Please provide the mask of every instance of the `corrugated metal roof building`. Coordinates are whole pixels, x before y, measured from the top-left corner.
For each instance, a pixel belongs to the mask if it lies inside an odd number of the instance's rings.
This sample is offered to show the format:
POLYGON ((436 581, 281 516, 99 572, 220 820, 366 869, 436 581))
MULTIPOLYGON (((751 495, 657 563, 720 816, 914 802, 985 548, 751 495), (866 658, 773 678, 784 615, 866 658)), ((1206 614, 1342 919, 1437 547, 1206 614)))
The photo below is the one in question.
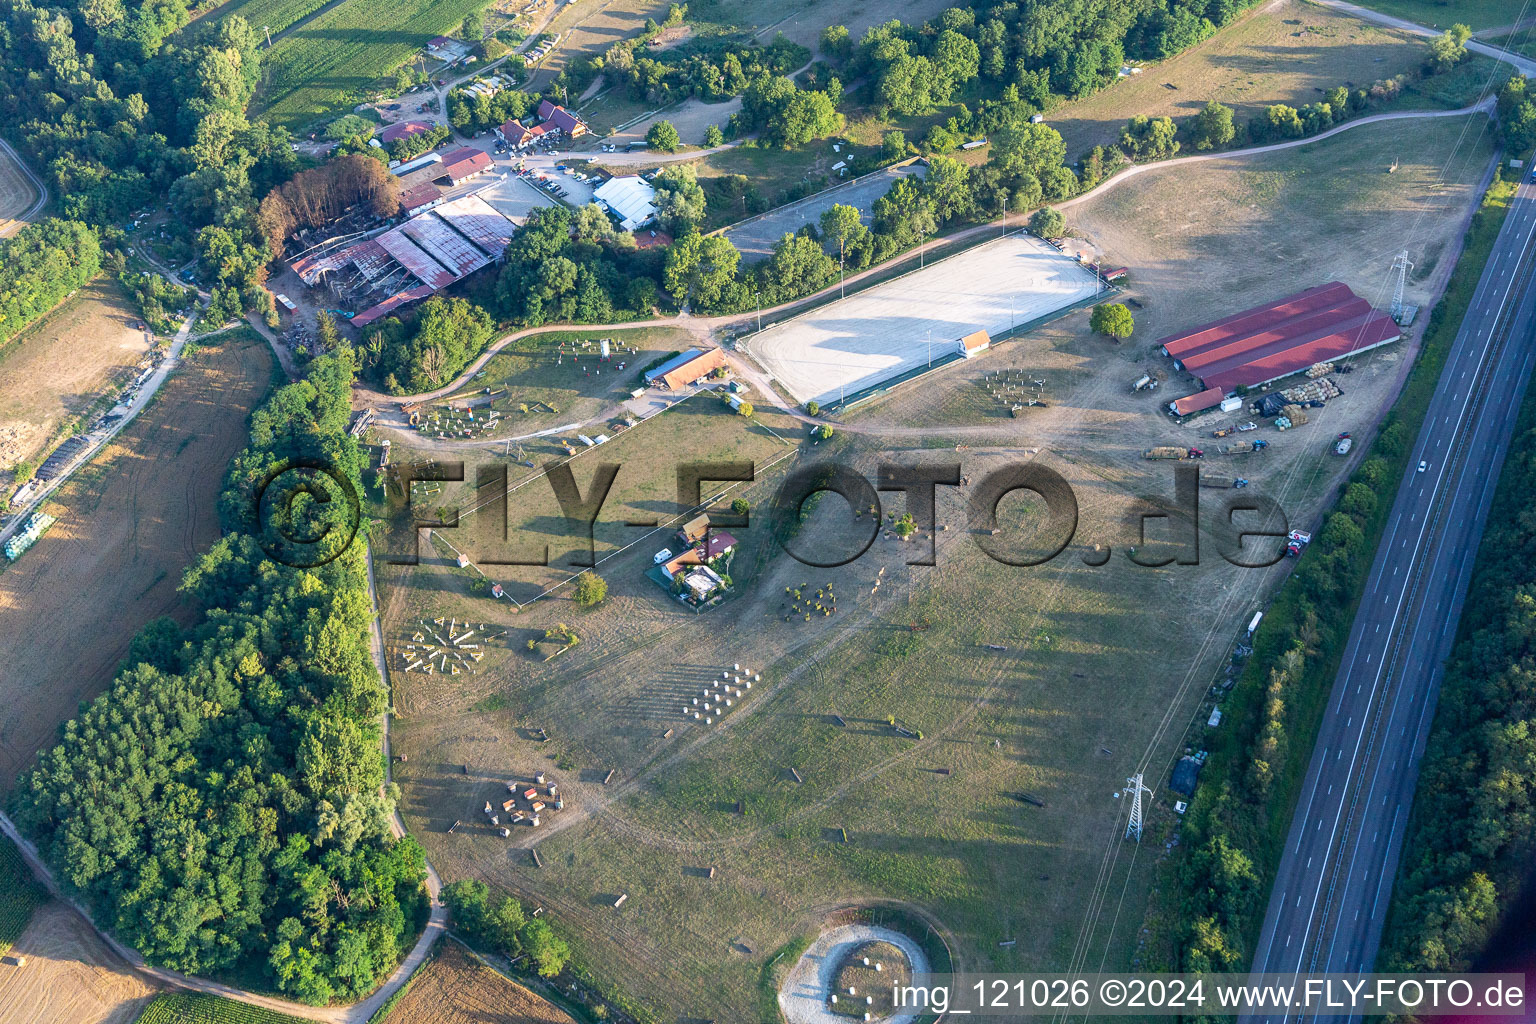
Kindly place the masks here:
POLYGON ((425 252, 445 267, 456 277, 462 277, 487 265, 492 257, 451 227, 437 215, 429 215, 407 220, 400 229, 425 252))
POLYGON ((657 217, 657 209, 654 204, 655 189, 640 177, 634 175, 611 178, 593 192, 593 198, 602 203, 618 217, 624 230, 633 231, 657 217))
POLYGON ((1213 387, 1175 401, 1170 404, 1171 411, 1177 416, 1185 416, 1218 406, 1224 397, 1222 389, 1213 387))
POLYGON ((417 245, 397 227, 377 237, 376 242, 397 262, 424 284, 436 291, 452 283, 456 276, 417 245))
POLYGON ((1342 282, 1332 282, 1159 340, 1164 351, 1175 359, 1176 365, 1197 375, 1207 391, 1259 386, 1305 369, 1315 363, 1338 360, 1399 339, 1402 332, 1389 315, 1376 311, 1342 282))
POLYGON ((443 192, 432 182, 423 182, 401 191, 400 204, 402 212, 409 216, 431 209, 443 202, 443 192))
POLYGON ((687 387, 726 362, 721 349, 705 349, 691 348, 644 375, 647 384, 666 387, 674 390, 687 387))
POLYGON ((497 262, 502 258, 516 228, 515 224, 478 195, 471 195, 456 199, 437 208, 436 215, 488 253, 497 262))

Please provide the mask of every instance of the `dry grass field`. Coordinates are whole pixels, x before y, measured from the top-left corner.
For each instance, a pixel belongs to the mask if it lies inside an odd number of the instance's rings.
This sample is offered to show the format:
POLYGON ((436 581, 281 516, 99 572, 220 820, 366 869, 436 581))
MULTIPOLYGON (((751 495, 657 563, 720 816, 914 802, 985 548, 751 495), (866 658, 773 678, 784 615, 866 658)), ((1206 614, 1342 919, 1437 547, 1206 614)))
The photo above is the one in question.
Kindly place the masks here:
POLYGON ((553 331, 517 340, 495 354, 468 387, 442 401, 457 403, 473 400, 477 417, 485 407, 486 389, 492 391, 490 407, 502 413, 501 426, 491 437, 520 437, 562 425, 616 414, 620 405, 641 382, 641 372, 653 363, 691 347, 694 339, 684 330, 673 328, 645 328, 621 331, 596 330, 553 331), (598 338, 612 339, 611 360, 600 363, 598 338))
POLYGON ((100 277, 41 321, 0 348, 0 471, 11 469, 19 461, 33 458, 67 421, 128 380, 151 348, 145 332, 134 327, 140 320, 115 282, 100 277))
POLYGON ((1357 88, 1422 66, 1426 44, 1422 38, 1300 0, 1282 0, 1264 5, 1203 44, 1081 100, 1064 105, 1048 114, 1048 122, 1065 137, 1069 154, 1080 154, 1093 146, 1116 142, 1127 119, 1133 115, 1191 117, 1212 98, 1234 108, 1236 120, 1242 124, 1267 105, 1282 103, 1298 106, 1320 100, 1324 91, 1347 83, 1357 88))
POLYGON ((665 18, 668 7, 668 0, 586 0, 586 2, 563 6, 544 31, 548 34, 560 33, 561 42, 533 71, 523 88, 535 92, 560 72, 568 61, 574 58, 588 58, 604 54, 613 44, 641 33, 648 17, 660 21, 665 18))
POLYGON ((37 198, 36 188, 9 154, 0 149, 0 238, 11 236, 25 225, 26 221, 19 218, 31 208, 37 198))
POLYGON ((77 913, 56 901, 49 901, 37 909, 31 923, 10 952, 26 958, 25 968, 0 964, 0 1004, 6 1024, 128 1024, 136 1019, 158 991, 116 956, 77 913))
MULTIPOLYGON (((952 5, 946 0, 903 0, 885 4, 859 0, 797 0, 789 4, 766 0, 708 0, 688 5, 687 23, 708 32, 747 32, 766 43, 780 33, 815 52, 819 36, 826 26, 843 23, 857 41, 870 26, 897 18, 909 23, 922 23, 952 5)), ((713 104, 691 99, 663 109, 642 120, 634 121, 655 108, 612 90, 601 91, 578 107, 599 135, 606 136, 621 124, 636 123, 611 137, 621 144, 642 138, 653 122, 665 118, 677 127, 684 144, 700 144, 707 125, 723 125, 740 107, 740 98, 713 104)), ((552 28, 572 33, 540 67, 553 75, 573 56, 601 55, 616 40, 638 33, 648 16, 661 21, 669 3, 646 0, 611 0, 607 5, 558 15, 552 28)))
MULTIPOLYGON (((1084 948, 1090 964, 1128 967, 1135 955, 1136 903, 1159 853, 1152 841, 1127 854, 1112 890, 1093 884, 1100 860, 1124 827, 1119 788, 1142 763, 1157 794, 1148 813, 1152 835, 1173 830, 1165 774, 1185 745, 1197 745, 1227 653, 1290 564, 1243 571, 1219 559, 1210 532, 1225 492, 1202 490, 1201 564, 1146 568, 1127 560, 1128 546, 1153 547, 1167 524, 1136 536, 1141 497, 1172 494, 1171 468, 1138 457, 1149 444, 1207 445, 1216 417, 1175 425, 1161 407, 1185 392, 1177 379, 1150 396, 1129 391, 1144 368, 1172 369, 1148 352, 1158 334, 1340 276, 1376 302, 1393 250, 1406 244, 1421 263, 1412 288, 1421 302, 1492 153, 1486 136, 1449 121, 1364 127, 1333 140, 1265 158, 1148 173, 1067 212, 1082 236, 1131 269, 1139 331, 1123 346, 1087 335, 1085 316, 1071 317, 857 410, 823 449, 802 448, 801 461, 836 458, 872 478, 879 460, 960 464, 966 487, 940 489, 936 568, 907 566, 929 536, 903 543, 882 529, 864 556, 839 568, 813 569, 780 554, 759 517, 741 536, 737 598, 697 617, 679 609, 639 576, 649 561, 643 548, 608 564, 609 601, 587 613, 560 599, 505 616, 519 642, 565 620, 584 642, 550 663, 507 652, 496 669, 468 680, 395 675, 395 748, 411 758, 399 771, 406 821, 445 878, 485 877, 534 899, 574 933, 603 978, 669 1015, 729 1018, 754 1001, 764 963, 789 940, 812 932, 838 904, 879 899, 914 904, 942 922, 965 969, 1062 969, 1084 948), (982 554, 963 502, 987 472, 1029 457, 1062 474, 1075 491, 1080 520, 1071 548, 1041 567, 1013 567, 982 554), (571 803, 536 831, 444 835, 453 819, 472 819, 500 775, 554 769, 571 803), (763 683, 711 727, 680 713, 707 681, 737 662, 762 671, 763 683), (1046 378, 1050 406, 1012 419, 978 383, 983 374, 1008 367, 1046 378), (1095 568, 1095 544, 1115 549, 1109 563, 1095 568), (1386 154, 1404 144, 1396 172, 1386 154), (521 848, 536 843, 542 868, 521 848)), ((1368 437, 1411 353, 1411 340, 1358 361, 1339 398, 1297 433, 1274 434, 1266 455, 1207 460, 1204 471, 1245 476, 1305 528, 1351 466, 1328 453, 1337 430, 1368 437)), ((402 623, 427 601, 463 618, 450 567, 425 566, 409 574, 386 573, 386 623, 402 623)), ((862 541, 870 519, 830 497, 818 504, 799 536, 824 556, 862 541)), ((1036 503, 1014 494, 999 505, 999 543, 1016 552, 1040 547, 1036 503)), ((759 516, 778 476, 741 488, 759 516)), ((886 515, 900 515, 902 497, 882 494, 886 515)))
POLYGON ((53 736, 57 726, 105 687, 136 630, 160 614, 185 619, 190 613, 175 593, 184 567, 220 535, 214 503, 229 461, 245 442, 248 414, 268 390, 272 362, 269 348, 251 332, 230 332, 237 340, 198 349, 163 386, 158 398, 101 453, 54 494, 48 506, 60 520, 30 551, 0 574, 0 686, 6 713, 0 721, 0 787, 9 789, 18 773, 53 736))
POLYGON ((437 955, 413 977, 407 992, 379 1024, 573 1024, 570 1016, 544 999, 477 960, 455 941, 447 938, 441 942, 437 955))

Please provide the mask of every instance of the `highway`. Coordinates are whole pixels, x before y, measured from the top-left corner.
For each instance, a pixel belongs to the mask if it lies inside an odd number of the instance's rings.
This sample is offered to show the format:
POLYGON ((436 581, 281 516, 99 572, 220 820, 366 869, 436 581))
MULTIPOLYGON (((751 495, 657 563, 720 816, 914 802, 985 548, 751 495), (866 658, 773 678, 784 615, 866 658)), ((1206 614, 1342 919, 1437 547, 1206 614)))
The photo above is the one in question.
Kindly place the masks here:
MULTIPOLYGON (((1376 960, 1422 757, 1437 700, 1443 664, 1454 639, 1479 542, 1536 352, 1536 290, 1530 287, 1536 260, 1536 187, 1522 183, 1456 338, 1394 501, 1335 682, 1279 866, 1252 967, 1254 974, 1371 971, 1376 960)), ((1245 1018, 1259 1024, 1284 1024, 1289 1015, 1279 1011, 1245 1018)))

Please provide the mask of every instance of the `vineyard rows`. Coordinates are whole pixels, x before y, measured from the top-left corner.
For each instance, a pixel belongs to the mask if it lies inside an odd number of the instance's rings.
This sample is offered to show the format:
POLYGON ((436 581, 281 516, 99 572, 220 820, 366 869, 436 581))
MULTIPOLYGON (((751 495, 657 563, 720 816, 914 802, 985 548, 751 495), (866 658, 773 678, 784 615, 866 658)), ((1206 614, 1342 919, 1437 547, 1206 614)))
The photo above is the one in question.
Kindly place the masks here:
POLYGON ((277 43, 263 58, 264 83, 253 114, 264 114, 269 121, 294 129, 307 127, 324 113, 339 115, 361 100, 385 76, 410 60, 434 36, 453 32, 467 16, 484 8, 484 0, 346 0, 277 43))
POLYGON ((328 0, 232 0, 220 8, 218 13, 221 18, 236 15, 241 15, 260 36, 264 26, 274 35, 319 10, 328 0))
POLYGON ((0 952, 8 951, 26 927, 36 907, 42 903, 45 896, 22 857, 19 850, 8 838, 0 836, 0 952))
POLYGON ((137 1024, 311 1024, 305 1020, 244 1003, 215 996, 184 993, 174 993, 160 996, 146 1008, 138 1019, 137 1024))

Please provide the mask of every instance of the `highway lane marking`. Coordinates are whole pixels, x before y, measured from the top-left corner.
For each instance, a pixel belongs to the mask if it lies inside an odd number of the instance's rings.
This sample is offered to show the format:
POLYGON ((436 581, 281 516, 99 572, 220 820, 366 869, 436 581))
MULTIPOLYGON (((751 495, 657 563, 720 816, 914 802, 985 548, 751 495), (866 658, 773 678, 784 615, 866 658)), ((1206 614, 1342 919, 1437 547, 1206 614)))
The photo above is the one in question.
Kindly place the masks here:
MULTIPOLYGON (((1483 514, 1484 508, 1490 506, 1489 488, 1494 485, 1490 480, 1490 474, 1483 474, 1483 486, 1477 502, 1472 508, 1471 522, 1475 523, 1483 514)), ((1448 497, 1445 507, 1448 513, 1452 513, 1463 504, 1461 499, 1462 493, 1468 481, 1468 474, 1462 473, 1458 478, 1454 490, 1448 497)), ((1350 866, 1346 871, 1341 893, 1337 898, 1345 899, 1351 887, 1351 877, 1354 873, 1353 864, 1359 853, 1360 847, 1357 839, 1350 854, 1350 866)), ((1489 420, 1481 419, 1470 428, 1469 444, 1476 445, 1489 428, 1489 420)), ((1428 610, 1426 605, 1421 605, 1410 628, 1412 636, 1423 632, 1426 617, 1428 610)), ((1399 686, 1392 696, 1391 708, 1387 712, 1387 722, 1395 719, 1404 696, 1404 689, 1399 686)), ((1372 775, 1370 787, 1366 799, 1367 807, 1382 776, 1381 762, 1378 761, 1376 768, 1372 775)), ((1495 373, 1500 369, 1502 364, 1516 350, 1506 347, 1499 355, 1496 362, 1490 363, 1488 368, 1490 373, 1495 373)), ((1387 848, 1390 856, 1391 842, 1396 833, 1397 822, 1403 811, 1401 799, 1394 811, 1392 830, 1389 834, 1387 848)), ((1440 545, 1435 550, 1431 570, 1446 558, 1445 538, 1442 534, 1440 545)), ((1381 896, 1382 886, 1386 884, 1387 872, 1381 871, 1382 881, 1378 883, 1371 919, 1374 920, 1381 896)), ((1416 732, 1422 732, 1430 704, 1428 700, 1422 701, 1416 732)), ((1339 937, 1336 931, 1334 939, 1330 944, 1325 967, 1331 967, 1333 963, 1333 951, 1339 937)), ((1414 744, 1410 749, 1410 770, 1417 762, 1419 741, 1416 739, 1414 744)), ((1436 604, 1435 621, 1440 621, 1439 611, 1444 605, 1444 592, 1436 604)), ((1438 667, 1431 670, 1430 687, 1432 692, 1435 685, 1435 680, 1441 671, 1438 667)), ((1465 575, 1467 558, 1464 554, 1461 560, 1463 568, 1458 575, 1457 586, 1465 575)), ((1528 352, 1522 363, 1522 371, 1528 368, 1534 353, 1528 352)), ((1388 770, 1389 775, 1395 774, 1398 764, 1399 758, 1394 758, 1388 770)), ((1520 317, 1518 311, 1510 327, 1511 333, 1519 324, 1520 317)), ((1387 805, 1391 795, 1390 791, 1383 796, 1382 807, 1387 805)), ((1399 732, 1403 738, 1409 734, 1406 723, 1399 732)), ((1372 846, 1378 845, 1379 827, 1373 837, 1372 846)), ((1361 877, 1362 881, 1366 878, 1368 865, 1362 868, 1361 877)), ((1445 631, 1446 623, 1440 622, 1440 634, 1445 631)), ((1523 371, 1522 375, 1506 379, 1524 380, 1523 371)), ((1330 890, 1330 903, 1335 899, 1334 894, 1330 890)), ((1494 448, 1495 455, 1499 446, 1495 441, 1494 448)), ((1509 419, 1510 414, 1506 413, 1505 420, 1509 419)), ((1310 933, 1310 917, 1307 931, 1310 933)), ((1518 402, 1509 405, 1512 409, 1518 402)), ((1409 794, 1410 801, 1413 794, 1409 794)))
MULTIPOLYGON (((1320 872, 1306 926, 1307 934, 1310 934, 1311 923, 1316 914, 1318 901, 1322 896, 1323 882, 1320 872)), ((1515 284, 1513 275, 1506 283, 1504 293, 1498 303, 1495 326, 1507 305, 1509 296, 1515 284)), ((1382 665, 1378 667, 1373 680, 1373 693, 1367 701, 1367 708, 1374 704, 1375 694, 1380 684, 1381 674, 1388 660, 1384 658, 1382 665)), ((1331 851, 1344 809, 1341 801, 1335 814, 1335 819, 1327 850, 1331 851)), ((1424 536, 1430 520, 1426 517, 1425 523, 1421 526, 1413 548, 1414 554, 1422 549, 1424 536)), ((1488 354, 1489 343, 1485 342, 1482 348, 1476 355, 1476 365, 1481 367, 1488 354)), ((1520 254, 1522 258, 1531 244, 1532 232, 1527 228, 1525 238, 1520 247, 1520 254)), ((1356 740, 1352 763, 1359 757, 1360 747, 1365 738, 1363 729, 1356 740)), ((1437 466, 1435 483, 1437 491, 1446 472, 1446 465, 1437 466)), ((1457 420, 1458 429, 1469 410, 1469 403, 1464 403, 1458 411, 1457 420)), ((1401 603, 1394 612, 1390 625, 1389 634, 1395 632, 1397 621, 1402 609, 1401 603)), ((1480 281, 1479 290, 1490 281, 1486 274, 1480 281)), ((1307 814, 1311 814, 1311 807, 1316 790, 1314 785, 1313 798, 1309 798, 1307 814)), ((1453 403, 1460 399, 1460 391, 1452 399, 1453 403)), ((1469 357, 1471 353, 1461 353, 1464 359, 1469 357)), ((1299 975, 1301 963, 1298 959, 1297 970, 1299 975)), ((1281 1021, 1288 1020, 1288 1012, 1281 1021)), ((1385 603, 1391 603, 1390 594, 1385 603)), ((1371 661, 1371 656, 1367 656, 1367 663, 1371 661)), ((1358 643, 1355 650, 1358 658, 1358 643)), ((1325 853, 1325 867, 1328 858, 1325 853)), ((1396 534, 1396 524, 1392 530, 1396 534)), ((1318 829, 1322 826, 1320 818, 1318 829)), ((1397 522, 1401 522, 1400 515, 1397 522)), ((1403 546, 1407 543, 1405 538, 1403 546)), ((1519 224, 1518 218, 1515 223, 1519 224)))
MULTIPOLYGON (((1318 772, 1319 777, 1313 780, 1312 792, 1307 799, 1307 815, 1312 811, 1312 807, 1315 802, 1319 783, 1321 783, 1321 771, 1318 772)), ((1313 896, 1313 905, 1307 918, 1307 930, 1312 929, 1312 918, 1316 911, 1316 901, 1321 895, 1321 878, 1319 878, 1318 884, 1318 888, 1313 896)), ((1375 692, 1382 672, 1379 669, 1372 681, 1372 696, 1367 701, 1367 710, 1375 700, 1375 692)), ((1478 292, 1485 292, 1496 286, 1490 286, 1488 276, 1484 275, 1479 281, 1478 292)), ((1352 644, 1352 661, 1359 658, 1359 648, 1361 648, 1361 640, 1360 641, 1358 636, 1352 644)), ((1508 293, 1513 287, 1513 281, 1510 281, 1505 288, 1505 294, 1499 303, 1499 310, 1504 309, 1505 304, 1508 300, 1508 293)), ((1392 525, 1392 536, 1398 536, 1398 531, 1401 526, 1401 513, 1392 525)), ((1270 952, 1273 948, 1273 941, 1275 941, 1275 935, 1270 935, 1270 945, 1264 954, 1265 961, 1269 960, 1270 952)), ((1480 366, 1482 361, 1487 353, 1487 345, 1483 345, 1482 352, 1478 352, 1478 363, 1480 366)), ((1381 573, 1376 573, 1376 584, 1372 589, 1374 594, 1381 584, 1381 573)), ((1303 841, 1303 835, 1298 835, 1298 840, 1296 840, 1296 853, 1301 849, 1301 841, 1303 841)), ((1527 241, 1522 245, 1521 250, 1522 256, 1530 243, 1530 236, 1527 236, 1527 241)), ((1419 542, 1421 542, 1424 529, 1429 524, 1426 518, 1424 527, 1419 528, 1419 542)), ((1407 537, 1402 537, 1402 543, 1398 547, 1407 548, 1407 537)), ((1355 691, 1360 692, 1365 683, 1356 683, 1355 691)), ((1356 755, 1358 755, 1359 742, 1365 737, 1356 738, 1356 755)), ((1395 628, 1398 614, 1394 613, 1392 621, 1393 628, 1395 628)), ((1388 603, 1392 602, 1392 596, 1385 597, 1384 603, 1388 603)), ((1296 897, 1296 906, 1301 906, 1301 897, 1296 897)), ((1512 226, 1518 226, 1519 222, 1518 215, 1512 226)), ((1444 466, 1439 471, 1439 476, 1444 476, 1444 466)), ((1498 266, 1498 261, 1502 261, 1502 249, 1501 254, 1496 261, 1496 266, 1498 266)), ((1332 849, 1332 835, 1330 835, 1329 849, 1332 849)), ((1339 706, 1342 706, 1342 693, 1339 697, 1339 706)), ((1462 407, 1461 416, 1465 416, 1465 407, 1462 407)), ((1327 748, 1324 748, 1324 758, 1327 758, 1327 748)), ((1527 214, 1532 209, 1536 209, 1536 207, 1528 207, 1527 214)), ((1342 814, 1342 803, 1339 807, 1339 814, 1342 814)), ((1286 947, 1290 946, 1289 938, 1287 938, 1286 947)), ((1296 967, 1301 967, 1301 963, 1297 962, 1296 967)), ((1465 358, 1464 352, 1458 354, 1465 358)), ((1465 376, 1465 370, 1462 370, 1462 376, 1465 376)), ((1289 1013, 1288 1012, 1285 1019, 1289 1019, 1289 1013)), ((1321 829, 1321 821, 1319 821, 1319 829, 1321 829)), ((1533 220, 1529 215, 1527 220, 1533 220)), ((1417 542, 1414 548, 1418 548, 1417 542)), ((1335 821, 1335 833, 1336 831, 1336 819, 1335 821)), ((1388 546, 1390 549, 1390 539, 1388 546)))

